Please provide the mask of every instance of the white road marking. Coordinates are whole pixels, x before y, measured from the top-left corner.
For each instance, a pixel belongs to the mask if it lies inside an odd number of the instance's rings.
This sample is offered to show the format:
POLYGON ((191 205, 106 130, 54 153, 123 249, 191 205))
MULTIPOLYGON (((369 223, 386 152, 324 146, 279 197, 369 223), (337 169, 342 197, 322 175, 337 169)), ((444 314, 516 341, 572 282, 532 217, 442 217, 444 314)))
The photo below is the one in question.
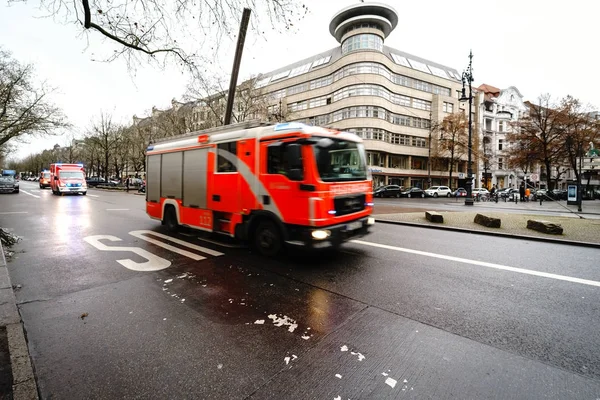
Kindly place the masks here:
POLYGON ((35 195, 28 192, 22 189, 20 189, 20 192, 31 196, 36 198, 40 198, 40 196, 35 195))
POLYGON ((112 209, 105 209, 108 211, 127 211, 130 209, 123 209, 116 208, 112 209))
POLYGON ((205 259, 205 257, 186 251, 148 237, 143 235, 153 235, 158 237, 178 244, 195 250, 215 256, 222 256, 223 253, 200 246, 195 245, 185 241, 155 232, 148 230, 129 231, 131 235, 149 242, 169 250, 186 256, 193 259, 198 260, 205 259))
POLYGON ((100 242, 100 240, 121 241, 120 238, 110 235, 98 235, 94 236, 89 236, 84 238, 85 241, 100 250, 107 251, 120 251, 118 252, 128 251, 132 252, 148 260, 148 261, 141 263, 135 262, 130 259, 125 259, 117 260, 118 263, 130 270, 148 272, 161 270, 167 268, 171 265, 171 262, 163 258, 157 256, 139 247, 113 246, 108 246, 100 242))
POLYGON ((600 287, 600 282, 578 278, 555 274, 502 265, 481 261, 473 260, 457 257, 404 248, 359 240, 351 240, 352 243, 361 244, 367 246, 376 247, 396 251, 403 252, 430 257, 435 258, 475 265, 525 274, 559 280, 593 286, 600 287))
POLYGON ((87 196, 94 197, 99 197, 101 196, 90 194, 88 192, 87 196))
POLYGON ((29 213, 25 211, 21 211, 19 212, 0 212, 0 215, 17 214, 25 214, 29 213))

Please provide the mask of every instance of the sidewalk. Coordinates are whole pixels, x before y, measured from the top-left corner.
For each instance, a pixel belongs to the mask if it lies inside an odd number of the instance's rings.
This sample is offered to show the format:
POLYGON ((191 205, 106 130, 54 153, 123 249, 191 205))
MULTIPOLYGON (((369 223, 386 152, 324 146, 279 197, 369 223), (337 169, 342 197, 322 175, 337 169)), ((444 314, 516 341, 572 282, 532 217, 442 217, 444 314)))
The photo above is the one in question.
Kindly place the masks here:
POLYGON ((409 212, 375 214, 376 221, 380 223, 390 223, 425 227, 481 234, 512 237, 558 243, 563 243, 600 248, 600 200, 583 201, 581 214, 577 212, 577 206, 567 206, 565 202, 543 202, 541 206, 538 202, 500 203, 488 202, 476 203, 472 206, 464 206, 464 200, 450 200, 437 206, 432 204, 430 208, 423 208, 423 211, 415 212, 413 207, 409 212), (564 231, 562 235, 555 235, 538 232, 527 228, 527 223, 529 219, 542 220, 561 225, 564 231), (473 222, 477 213, 487 216, 501 219, 501 228, 488 228, 473 222), (443 215, 444 223, 432 223, 425 218, 425 211, 435 211, 443 215), (542 212, 549 214, 542 216, 542 212))
POLYGON ((5 259, 2 244, 0 241, 0 373, 0 398, 20 400, 34 400, 38 399, 37 387, 33 371, 20 315, 17 309, 16 302, 5 259))

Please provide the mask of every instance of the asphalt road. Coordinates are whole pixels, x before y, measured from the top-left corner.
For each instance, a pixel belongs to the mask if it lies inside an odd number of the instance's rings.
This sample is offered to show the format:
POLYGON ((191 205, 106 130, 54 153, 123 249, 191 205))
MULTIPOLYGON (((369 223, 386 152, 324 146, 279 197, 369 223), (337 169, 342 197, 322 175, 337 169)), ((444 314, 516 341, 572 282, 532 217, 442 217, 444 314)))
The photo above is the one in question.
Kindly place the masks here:
POLYGON ((88 196, 58 197, 27 182, 22 182, 20 195, 0 195, 0 225, 23 237, 8 265, 13 285, 21 285, 16 294, 42 399, 99 398, 290 399, 600 399, 600 274, 597 249, 591 249, 401 226, 377 225, 371 235, 346 245, 341 252, 311 256, 298 253, 269 260, 229 243, 222 245, 191 231, 170 236, 144 213, 144 196, 90 189, 88 196))

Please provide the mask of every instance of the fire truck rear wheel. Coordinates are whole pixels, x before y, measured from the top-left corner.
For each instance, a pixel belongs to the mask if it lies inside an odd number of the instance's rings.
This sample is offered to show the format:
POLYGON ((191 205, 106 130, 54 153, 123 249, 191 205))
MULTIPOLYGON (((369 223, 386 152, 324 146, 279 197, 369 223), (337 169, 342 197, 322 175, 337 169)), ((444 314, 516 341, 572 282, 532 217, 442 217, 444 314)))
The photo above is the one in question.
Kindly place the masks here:
POLYGON ((178 230, 179 226, 177 219, 177 216, 175 210, 173 207, 174 206, 170 206, 165 209, 164 219, 164 223, 169 231, 171 232, 175 232, 178 230))
POLYGON ((259 223, 254 233, 254 244, 257 250, 263 255, 271 257, 276 255, 282 250, 282 239, 278 227, 271 221, 266 220, 259 223))

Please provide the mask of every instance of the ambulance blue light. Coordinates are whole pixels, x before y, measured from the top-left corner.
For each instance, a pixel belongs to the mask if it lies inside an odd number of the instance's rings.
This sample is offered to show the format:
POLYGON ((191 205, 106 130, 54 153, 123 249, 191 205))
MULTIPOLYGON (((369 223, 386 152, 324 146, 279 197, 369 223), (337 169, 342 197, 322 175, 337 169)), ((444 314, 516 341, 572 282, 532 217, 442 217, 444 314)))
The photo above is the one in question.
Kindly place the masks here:
POLYGON ((148 146, 147 149, 147 151, 152 151, 154 148, 154 146, 148 146))
POLYGON ((294 122, 291 122, 287 123, 279 123, 275 125, 274 130, 274 131, 278 131, 294 129, 301 129, 306 127, 306 125, 302 123, 294 122))

